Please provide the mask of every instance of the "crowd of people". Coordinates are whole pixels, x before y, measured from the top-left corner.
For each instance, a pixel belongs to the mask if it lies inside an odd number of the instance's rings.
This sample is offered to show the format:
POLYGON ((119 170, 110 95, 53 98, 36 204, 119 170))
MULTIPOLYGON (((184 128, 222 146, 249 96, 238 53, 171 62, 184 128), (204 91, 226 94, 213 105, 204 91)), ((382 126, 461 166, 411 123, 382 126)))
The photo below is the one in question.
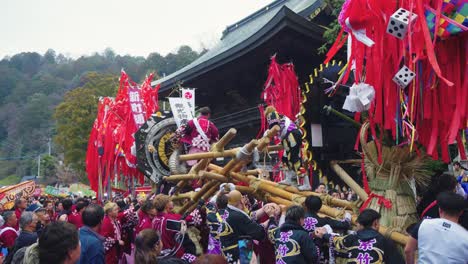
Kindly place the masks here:
MULTIPOLYGON (((414 263, 418 251, 419 263, 465 263, 468 258, 468 233, 466 229, 466 200, 456 193, 457 180, 451 174, 438 177, 429 195, 421 200, 422 217, 427 219, 408 229, 411 238, 402 252, 388 237, 378 233, 380 214, 372 209, 364 209, 357 218, 357 229, 352 230, 350 213, 345 213, 342 219, 332 219, 319 214, 323 201, 317 196, 308 196, 303 205, 286 206, 273 203, 265 203, 251 196, 241 194, 233 184, 224 184, 210 201, 201 201, 190 214, 180 215, 174 212, 174 201, 166 194, 154 194, 137 199, 118 197, 101 205, 95 199, 85 198, 70 199, 20 198, 15 201, 14 210, 4 211, 0 220, 0 240, 3 256, 1 263, 210 263, 414 263)), ((321 184, 316 188, 317 192, 326 193, 325 186, 321 184)))

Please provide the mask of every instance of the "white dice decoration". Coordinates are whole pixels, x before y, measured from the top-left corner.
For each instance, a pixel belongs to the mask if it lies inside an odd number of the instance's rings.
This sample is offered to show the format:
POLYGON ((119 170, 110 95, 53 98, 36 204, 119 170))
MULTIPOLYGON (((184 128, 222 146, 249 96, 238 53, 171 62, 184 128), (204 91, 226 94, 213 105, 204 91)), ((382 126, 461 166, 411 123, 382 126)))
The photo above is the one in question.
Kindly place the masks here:
POLYGON ((402 88, 405 88, 415 77, 415 73, 411 71, 408 67, 404 66, 397 72, 397 73, 393 78, 392 80, 396 83, 402 88))
POLYGON ((414 22, 417 17, 417 15, 413 13, 410 18, 410 13, 409 11, 402 8, 399 8, 390 18, 390 20, 387 27, 387 33, 388 33, 400 39, 404 38, 407 32, 409 23, 410 23, 414 22))

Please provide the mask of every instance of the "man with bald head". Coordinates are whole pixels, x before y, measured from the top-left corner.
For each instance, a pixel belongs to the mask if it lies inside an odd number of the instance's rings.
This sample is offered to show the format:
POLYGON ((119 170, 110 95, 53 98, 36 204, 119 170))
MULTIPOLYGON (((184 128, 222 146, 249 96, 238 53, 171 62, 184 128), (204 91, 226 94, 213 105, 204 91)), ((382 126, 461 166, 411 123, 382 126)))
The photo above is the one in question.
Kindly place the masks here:
POLYGON ((246 209, 242 199, 242 194, 236 190, 228 192, 228 205, 223 215, 221 215, 222 222, 221 223, 222 228, 220 234, 221 247, 224 255, 229 263, 236 263, 239 259, 239 240, 246 239, 261 241, 266 237, 266 232, 262 226, 251 220, 246 211, 244 210, 246 209))

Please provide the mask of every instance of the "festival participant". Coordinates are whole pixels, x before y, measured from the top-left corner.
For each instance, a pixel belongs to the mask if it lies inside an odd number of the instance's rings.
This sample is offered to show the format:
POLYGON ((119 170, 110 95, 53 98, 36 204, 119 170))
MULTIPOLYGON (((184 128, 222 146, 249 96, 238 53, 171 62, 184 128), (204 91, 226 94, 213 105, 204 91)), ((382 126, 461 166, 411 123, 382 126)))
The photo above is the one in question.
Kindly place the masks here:
POLYGON ((152 228, 152 222, 154 218, 157 214, 157 211, 153 202, 148 200, 149 201, 145 201, 137 213, 138 217, 138 223, 136 227, 135 228, 135 237, 141 231, 145 229, 152 228))
POLYGON ((161 236, 163 246, 163 250, 175 251, 171 253, 176 257, 184 259, 191 263, 196 259, 195 254, 196 251, 195 246, 186 233, 186 228, 185 221, 181 221, 181 215, 173 213, 174 206, 169 196, 164 194, 157 194, 154 199, 153 202, 156 209, 157 213, 152 222, 152 228, 158 232, 161 236), (167 229, 168 220, 173 221, 180 221, 180 225, 181 229, 177 232, 172 230, 167 229), (176 241, 176 236, 179 232, 183 237, 182 241, 176 241))
POLYGON ((319 183, 315 190, 316 193, 322 194, 326 194, 326 185, 323 183, 319 183))
POLYGON ((404 259, 400 254, 398 250, 392 241, 386 238, 378 232, 380 226, 379 221, 381 217, 379 213, 371 209, 364 209, 357 218, 358 225, 358 229, 357 233, 344 236, 336 236, 332 234, 333 230, 324 227, 316 228, 315 235, 320 238, 323 238, 327 241, 331 241, 332 252, 334 256, 329 256, 336 258, 337 262, 342 263, 404 263, 404 259))
POLYGON ((316 227, 321 227, 327 225, 329 225, 333 230, 337 229, 342 230, 347 230, 350 228, 351 218, 351 214, 346 212, 342 221, 335 220, 328 217, 319 217, 318 213, 322 206, 322 201, 319 197, 311 195, 307 197, 304 204, 306 211, 304 223, 303 228, 308 231, 311 237, 312 237, 316 227))
POLYGON ((6 248, 10 251, 12 250, 16 239, 18 237, 18 233, 15 228, 18 224, 18 220, 14 211, 8 211, 4 212, 3 217, 5 223, 4 224, 0 229, 0 244, 2 244, 2 247, 6 248))
POLYGON ((88 206, 84 209, 82 214, 83 222, 84 226, 79 230, 79 234, 81 246, 81 251, 80 260, 78 264, 104 264, 105 258, 104 243, 106 239, 102 236, 99 233, 104 216, 104 212, 103 208, 95 204, 93 204, 88 206))
POLYGON ((303 228, 304 222, 305 212, 303 208, 299 206, 293 206, 287 209, 285 219, 285 223, 278 228, 275 228, 277 225, 274 220, 271 220, 269 226, 269 236, 271 241, 275 244, 276 254, 276 263, 283 263, 285 264, 292 263, 296 264, 317 263, 318 257, 317 250, 313 240, 303 228))
POLYGON ((445 263, 449 264, 462 263, 466 263, 468 259, 468 231, 458 224, 458 220, 466 206, 466 202, 463 197, 452 192, 442 192, 437 197, 438 209, 440 218, 423 220, 419 225, 414 228, 408 241, 405 248, 406 263, 414 263, 415 257, 415 251, 418 250, 419 259, 417 263, 445 263))
POLYGON ((86 208, 87 204, 87 202, 83 201, 81 201, 77 203, 75 208, 76 210, 71 213, 68 217, 68 222, 75 225, 77 228, 78 229, 82 227, 83 226, 82 215, 83 210, 86 208))
POLYGON ((242 195, 238 190, 229 191, 228 198, 228 205, 222 217, 223 220, 222 225, 222 232, 219 234, 223 253, 229 263, 237 263, 240 257, 239 245, 239 241, 243 239, 255 240, 260 241, 264 239, 266 234, 264 228, 260 225, 253 221, 251 219, 244 210, 245 206, 242 199, 242 195))
MULTIPOLYGON (((137 214, 133 210, 133 205, 129 206, 125 204, 125 202, 121 199, 115 201, 119 207, 118 220, 121 225, 121 231, 122 240, 128 242, 122 247, 123 252, 127 254, 131 254, 131 245, 134 241, 134 232, 135 228, 138 224, 138 218, 137 214)), ((149 228, 151 228, 151 224, 150 226, 149 228)))
MULTIPOLYGON (((208 121, 211 115, 211 111, 209 107, 204 107, 199 110, 200 116, 191 120, 185 125, 181 125, 177 130, 174 135, 175 140, 185 144, 187 144, 189 150, 188 153, 191 154, 209 151, 212 143, 218 141, 219 137, 219 133, 217 128, 212 121, 208 121)), ((201 186, 201 185, 198 181, 194 181, 191 187, 197 188, 201 186)), ((192 166, 196 164, 197 160, 186 161, 188 165, 192 166)))
POLYGON ((299 185, 298 190, 311 190, 310 182, 306 171, 303 166, 301 151, 302 143, 302 133, 293 121, 286 116, 280 116, 279 114, 273 106, 268 106, 265 110, 265 116, 267 120, 268 126, 270 129, 277 124, 280 127, 279 136, 285 151, 282 160, 283 164, 287 164, 288 170, 285 174, 285 180, 279 183, 290 185, 293 183, 292 179, 295 174, 299 185), (303 181, 302 185, 299 181, 303 181))
MULTIPOLYGON (((23 211, 25 211, 28 206, 27 200, 24 198, 19 198, 15 200, 14 206, 16 218, 19 220, 23 211)), ((15 227, 15 228, 18 232, 19 228, 19 221, 18 221, 16 226, 15 227)))
POLYGON ((125 243, 121 238, 121 229, 120 224, 117 219, 119 209, 116 203, 109 202, 105 204, 104 209, 105 215, 103 219, 101 228, 100 233, 105 239, 104 245, 105 251, 105 263, 108 264, 117 263, 120 259, 122 253, 120 249, 125 243))
POLYGON ((216 196, 216 204, 211 203, 211 202, 207 204, 206 209, 207 207, 207 223, 210 229, 210 230, 207 254, 215 254, 219 255, 222 253, 221 248, 221 244, 219 235, 221 231, 221 227, 223 220, 224 213, 227 207, 228 203, 228 198, 225 194, 221 193, 216 196))
POLYGON ((135 250, 134 263, 139 264, 147 264, 158 263, 158 256, 160 255, 163 245, 161 240, 159 236, 155 230, 151 229, 144 229, 136 236, 135 243, 135 250))
POLYGON ((56 201, 55 203, 55 207, 53 221, 58 221, 58 220, 60 216, 62 211, 64 210, 62 201, 56 201))

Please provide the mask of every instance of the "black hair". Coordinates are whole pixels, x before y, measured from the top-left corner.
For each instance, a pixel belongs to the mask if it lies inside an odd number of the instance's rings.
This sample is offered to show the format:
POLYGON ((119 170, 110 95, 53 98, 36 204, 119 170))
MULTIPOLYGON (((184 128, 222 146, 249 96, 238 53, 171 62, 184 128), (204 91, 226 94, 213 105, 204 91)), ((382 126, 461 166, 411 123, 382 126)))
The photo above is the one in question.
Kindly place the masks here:
POLYGON ((376 211, 372 209, 364 209, 360 214, 357 219, 357 222, 363 226, 367 228, 372 226, 373 222, 381 218, 381 215, 376 211))
POLYGON ((316 196, 311 196, 313 195, 309 196, 305 199, 305 205, 306 209, 310 212, 318 212, 322 206, 322 202, 320 198, 316 196))
POLYGON ((460 195, 457 194, 453 192, 441 192, 437 197, 437 203, 440 209, 450 216, 458 216, 467 206, 465 199, 460 195))
POLYGON ((211 114, 211 109, 208 107, 203 107, 199 109, 199 113, 202 115, 207 116, 205 115, 211 114))
POLYGON ((300 219, 305 217, 305 211, 303 207, 295 205, 288 208, 286 212, 285 221, 287 221, 297 223, 301 220, 300 219))
POLYGON ((65 199, 62 201, 62 205, 64 209, 64 210, 68 211, 71 210, 73 204, 71 199, 65 199))
POLYGON ((329 190, 328 194, 331 195, 335 193, 339 193, 338 190, 334 189, 330 189, 332 190, 329 190))
POLYGON ((120 199, 116 201, 116 203, 119 207, 120 211, 126 210, 128 207, 126 203, 125 204, 124 200, 120 199))
POLYGON ((436 199, 438 194, 445 191, 454 192, 455 188, 456 188, 457 182, 456 178, 452 175, 447 173, 441 173, 431 178, 431 183, 428 189, 424 194, 420 202, 417 206, 417 211, 420 216, 424 210, 436 199))
POLYGON ((82 214, 82 216, 83 224, 90 227, 95 227, 100 224, 102 220, 104 217, 104 211, 102 207, 93 203, 85 208, 82 214))
POLYGON ((468 169, 462 166, 460 162, 457 161, 453 163, 453 166, 458 165, 461 169, 466 170, 468 170, 468 169))
POLYGON ((87 204, 83 201, 81 201, 76 204, 76 208, 77 212, 79 212, 83 209, 86 208, 87 204))
POLYGON ((64 262, 68 256, 69 251, 76 249, 79 244, 79 238, 77 228, 72 224, 65 222, 59 222, 61 221, 47 225, 41 234, 38 241, 39 255, 39 260, 40 264, 56 263, 59 264, 64 262))
POLYGON ((228 203, 228 199, 227 195, 223 194, 221 194, 217 196, 216 200, 216 204, 218 209, 225 209, 227 207, 228 203))
POLYGON ((146 200, 146 202, 145 200, 141 206, 141 210, 146 213, 150 211, 151 209, 155 209, 155 206, 152 201, 146 200))
POLYGON ((155 249, 155 245, 159 244, 160 238, 156 231, 153 229, 144 229, 136 236, 135 241, 135 250, 134 257, 135 263, 157 263, 158 252, 155 249))

